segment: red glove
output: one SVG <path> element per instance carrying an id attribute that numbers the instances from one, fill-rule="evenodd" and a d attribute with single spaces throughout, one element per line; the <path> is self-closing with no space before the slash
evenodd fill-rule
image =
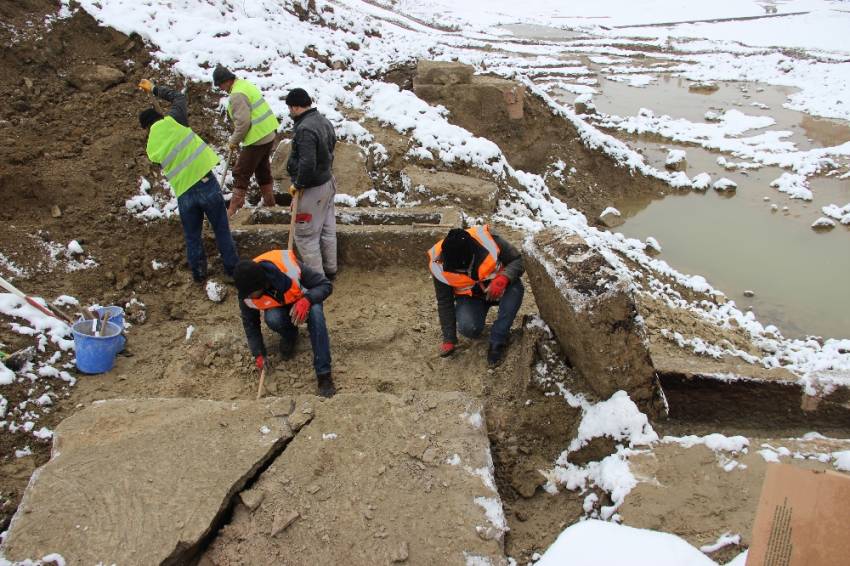
<path id="1" fill-rule="evenodd" d="M 447 357 L 451 355 L 455 350 L 456 344 L 452 342 L 443 342 L 440 347 L 440 357 Z"/>
<path id="2" fill-rule="evenodd" d="M 292 323 L 296 325 L 303 323 L 306 319 L 311 306 L 310 300 L 303 296 L 302 298 L 295 302 L 290 313 Z"/>
<path id="3" fill-rule="evenodd" d="M 264 367 L 265 363 L 265 359 L 263 355 L 258 355 L 255 359 L 255 363 L 258 370 L 262 371 Z"/>
<path id="4" fill-rule="evenodd" d="M 486 296 L 488 300 L 493 301 L 501 299 L 501 298 L 510 282 L 507 276 L 499 273 L 491 282 L 487 289 Z"/>

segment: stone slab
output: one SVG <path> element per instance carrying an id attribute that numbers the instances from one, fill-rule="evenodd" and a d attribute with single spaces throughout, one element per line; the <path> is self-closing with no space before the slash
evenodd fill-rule
<path id="1" fill-rule="evenodd" d="M 184 399 L 115 400 L 96 403 L 62 422 L 55 431 L 52 459 L 35 472 L 12 523 L 2 551 L 7 559 L 18 560 L 59 552 L 68 564 L 119 564 L 150 565 L 187 563 L 214 528 L 234 497 L 268 460 L 277 455 L 294 435 L 286 417 L 299 409 L 292 398 L 275 398 L 252 402 L 226 402 Z"/>
<path id="2" fill-rule="evenodd" d="M 472 66 L 457 62 L 420 60 L 417 64 L 416 75 L 414 81 L 422 84 L 441 85 L 447 85 L 470 84 L 475 70 Z"/>
<path id="3" fill-rule="evenodd" d="M 603 400 L 622 388 L 645 410 L 649 410 L 656 396 L 654 372 L 643 327 L 639 321 L 636 303 L 626 281 L 622 279 L 603 256 L 588 246 L 582 238 L 559 229 L 547 229 L 536 234 L 524 247 L 526 268 L 541 316 L 551 328 L 571 363 L 587 381 L 589 385 Z"/>
<path id="4" fill-rule="evenodd" d="M 334 155 L 333 171 L 337 182 L 337 191 L 342 194 L 347 194 L 357 197 L 372 189 L 373 184 L 367 168 L 366 158 L 358 145 L 340 140 L 335 146 Z M 292 145 L 287 141 L 283 141 L 277 147 L 272 156 L 271 162 L 272 176 L 279 185 L 280 192 L 285 192 L 290 184 L 290 180 L 286 170 L 286 165 Z"/>
<path id="5" fill-rule="evenodd" d="M 442 200 L 451 205 L 457 205 L 469 212 L 480 213 L 491 213 L 496 211 L 498 187 L 494 182 L 473 177 L 444 171 L 432 171 L 416 166 L 409 166 L 402 171 L 410 180 L 413 187 L 423 187 L 431 196 Z"/>
<path id="6" fill-rule="evenodd" d="M 461 226 L 461 216 L 456 208 L 420 208 L 386 209 L 337 207 L 337 224 L 338 258 L 340 265 L 365 265 L 376 266 L 399 265 L 423 269 L 426 251 L 452 228 Z M 287 244 L 290 216 L 288 210 L 281 208 L 264 209 L 260 208 L 249 214 L 239 213 L 231 223 L 231 230 L 241 256 L 252 257 L 271 249 L 285 248 Z"/>
<path id="7" fill-rule="evenodd" d="M 482 404 L 477 400 L 458 392 L 408 392 L 403 398 L 377 393 L 362 395 L 340 394 L 315 406 L 315 416 L 251 488 L 265 492 L 260 505 L 254 512 L 241 505 L 235 509 L 232 522 L 223 528 L 201 560 L 208 565 L 286 564 L 292 566 L 324 564 L 371 565 L 398 562 L 420 565 L 443 564 L 504 564 L 501 501 L 493 483 L 493 471 Z"/>

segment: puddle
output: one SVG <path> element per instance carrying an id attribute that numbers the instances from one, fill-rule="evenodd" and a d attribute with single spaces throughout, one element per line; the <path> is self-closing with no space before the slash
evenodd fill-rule
<path id="1" fill-rule="evenodd" d="M 761 323 L 777 325 L 786 336 L 818 335 L 841 338 L 850 336 L 850 309 L 846 308 L 847 300 L 846 283 L 850 278 L 850 227 L 838 226 L 830 232 L 818 233 L 809 227 L 821 214 L 820 207 L 827 204 L 850 202 L 850 182 L 824 178 L 812 179 L 813 202 L 791 200 L 768 185 L 781 171 L 776 168 L 764 168 L 747 174 L 724 171 L 713 162 L 714 154 L 688 148 L 689 175 L 693 176 L 704 168 L 715 179 L 722 174 L 739 184 L 735 196 L 725 196 L 710 188 L 705 193 L 671 190 L 666 197 L 651 201 L 644 199 L 615 203 L 627 219 L 618 230 L 632 238 L 656 237 L 664 250 L 660 257 L 682 272 L 702 275 L 742 307 L 752 307 Z M 744 290 L 755 291 L 755 297 L 744 297 Z M 772 213 L 771 204 L 777 204 L 781 210 Z"/>
<path id="2" fill-rule="evenodd" d="M 496 27 L 509 32 L 515 36 L 515 39 L 520 39 L 546 41 L 554 41 L 584 39 L 588 37 L 588 34 L 571 31 L 548 26 L 531 24 L 507 24 Z"/>

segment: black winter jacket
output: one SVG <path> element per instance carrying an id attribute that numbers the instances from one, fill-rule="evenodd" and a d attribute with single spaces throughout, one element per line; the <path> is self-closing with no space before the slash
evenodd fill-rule
<path id="1" fill-rule="evenodd" d="M 260 319 L 261 321 L 260 311 L 247 306 L 243 301 L 247 296 L 240 293 L 238 297 L 241 317 L 249 348 L 252 356 L 266 355 L 266 350 L 261 330 Z M 313 304 L 320 304 L 332 293 L 333 285 L 324 275 L 304 265 L 299 260 L 298 264 L 301 269 L 301 276 L 300 281 L 304 295 Z M 272 263 L 267 261 L 258 263 L 265 271 L 269 281 L 269 287 L 264 291 L 279 302 L 283 302 L 283 294 L 291 287 L 291 280 Z"/>
<path id="2" fill-rule="evenodd" d="M 321 185 L 329 181 L 332 177 L 333 153 L 336 142 L 336 137 L 332 124 L 314 108 L 310 108 L 295 119 L 294 134 L 290 153 L 287 164 L 287 171 L 294 186 L 299 189 L 305 189 Z"/>

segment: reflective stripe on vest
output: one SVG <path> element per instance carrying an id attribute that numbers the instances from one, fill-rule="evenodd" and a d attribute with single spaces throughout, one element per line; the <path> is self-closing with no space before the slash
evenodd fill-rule
<path id="1" fill-rule="evenodd" d="M 244 145 L 250 145 L 278 129 L 279 123 L 273 112 L 257 87 L 245 79 L 236 79 L 231 89 L 231 95 L 238 93 L 245 95 L 249 102 L 251 126 L 241 143 Z M 232 118 L 232 104 L 228 104 L 228 115 Z"/>
<path id="2" fill-rule="evenodd" d="M 218 157 L 197 134 L 187 127 L 180 124 L 169 115 L 151 126 L 147 142 L 147 154 L 152 162 L 160 164 L 164 175 L 173 189 L 176 196 L 180 196 L 211 171 L 219 161 Z"/>
<path id="3" fill-rule="evenodd" d="M 253 261 L 257 263 L 267 261 L 273 264 L 283 273 L 289 277 L 292 283 L 290 287 L 284 294 L 284 302 L 281 303 L 266 293 L 255 299 L 245 297 L 244 302 L 248 307 L 263 311 L 274 308 L 280 308 L 294 303 L 304 296 L 300 281 L 301 270 L 297 262 L 294 252 L 290 250 L 272 250 L 254 258 Z"/>
<path id="4" fill-rule="evenodd" d="M 430 260 L 430 270 L 435 279 L 452 287 L 455 295 L 471 296 L 476 285 L 492 279 L 501 271 L 501 266 L 498 260 L 499 248 L 489 231 L 489 227 L 485 225 L 466 229 L 472 238 L 488 252 L 488 256 L 481 263 L 478 270 L 478 278 L 474 279 L 468 275 L 444 271 L 441 258 L 443 240 L 439 241 L 427 252 Z"/>

